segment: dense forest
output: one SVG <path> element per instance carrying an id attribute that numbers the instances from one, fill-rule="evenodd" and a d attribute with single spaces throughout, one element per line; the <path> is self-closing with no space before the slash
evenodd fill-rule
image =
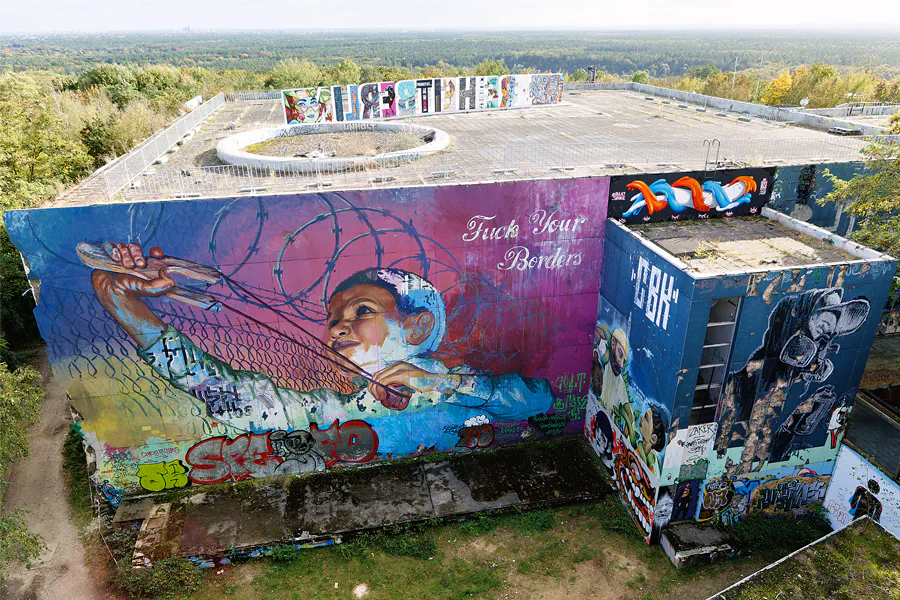
<path id="1" fill-rule="evenodd" d="M 676 76 L 710 63 L 721 71 L 731 71 L 738 58 L 738 70 L 749 69 L 771 77 L 784 69 L 817 62 L 832 65 L 840 71 L 865 68 L 877 76 L 890 79 L 900 75 L 900 38 L 895 31 L 810 31 L 767 30 L 697 31 L 572 32 L 560 33 L 528 32 L 433 32 L 397 31 L 367 32 L 354 31 L 180 32 L 0 36 L 0 70 L 42 69 L 73 75 L 100 63 L 156 64 L 224 70 L 269 71 L 283 58 L 305 58 L 327 67 L 349 59 L 363 66 L 379 65 L 417 69 L 444 64 L 471 69 L 485 59 L 501 59 L 511 70 L 572 71 L 594 65 L 603 72 L 622 76 L 644 70 L 652 77 Z"/>

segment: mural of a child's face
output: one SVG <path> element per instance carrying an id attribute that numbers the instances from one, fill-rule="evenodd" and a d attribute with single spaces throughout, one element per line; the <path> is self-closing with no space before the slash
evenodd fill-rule
<path id="1" fill-rule="evenodd" d="M 329 344 L 334 350 L 371 374 L 395 362 L 405 360 L 415 352 L 415 346 L 427 339 L 433 325 L 433 316 L 426 311 L 407 318 L 398 311 L 396 301 L 391 293 L 377 285 L 360 284 L 334 295 L 328 305 L 328 318 Z"/>

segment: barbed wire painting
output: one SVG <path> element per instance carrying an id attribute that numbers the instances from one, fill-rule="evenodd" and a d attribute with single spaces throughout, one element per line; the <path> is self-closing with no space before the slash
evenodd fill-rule
<path id="1" fill-rule="evenodd" d="M 84 436 L 98 456 L 97 482 L 118 496 L 123 491 L 208 483 L 443 451 L 464 450 L 581 430 L 591 357 L 591 325 L 596 316 L 608 182 L 606 178 L 124 204 L 6 212 L 7 227 L 40 292 L 36 314 L 55 376 L 70 394 Z"/>

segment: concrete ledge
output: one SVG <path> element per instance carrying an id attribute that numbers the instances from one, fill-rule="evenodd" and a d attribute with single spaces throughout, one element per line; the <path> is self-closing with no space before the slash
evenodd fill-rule
<path id="1" fill-rule="evenodd" d="M 707 564 L 735 556 L 740 553 L 738 540 L 729 532 L 712 526 L 705 526 L 692 521 L 672 524 L 662 533 L 661 544 L 668 557 L 676 568 L 681 568 L 687 565 Z"/>
<path id="2" fill-rule="evenodd" d="M 552 440 L 522 443 L 487 451 L 457 453 L 371 466 L 327 471 L 302 477 L 276 478 L 194 489 L 189 493 L 158 497 L 149 512 L 144 504 L 129 507 L 139 499 L 124 500 L 118 510 L 134 521 L 144 518 L 135 547 L 135 566 L 146 567 L 164 558 L 181 555 L 208 566 L 223 564 L 233 558 L 266 554 L 276 547 L 312 547 L 337 543 L 348 534 L 440 520 L 461 519 L 477 513 L 542 507 L 599 499 L 612 492 L 603 469 L 581 436 L 569 436 Z"/>
<path id="3" fill-rule="evenodd" d="M 226 164 L 243 166 L 262 171 L 272 171 L 285 173 L 337 171 L 360 167 L 386 160 L 393 162 L 408 161 L 438 152 L 449 146 L 450 138 L 446 132 L 435 128 L 405 123 L 389 122 L 337 122 L 262 128 L 226 137 L 217 144 L 216 153 L 219 159 Z M 349 133 L 354 132 L 416 132 L 429 141 L 424 145 L 409 149 L 370 156 L 315 158 L 300 158 L 265 156 L 247 152 L 243 149 L 253 144 L 285 137 L 331 133 Z"/>

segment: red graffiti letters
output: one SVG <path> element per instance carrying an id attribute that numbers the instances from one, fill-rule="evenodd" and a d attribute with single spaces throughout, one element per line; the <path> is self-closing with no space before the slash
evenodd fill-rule
<path id="1" fill-rule="evenodd" d="M 298 474 L 331 467 L 338 462 L 359 463 L 371 460 L 377 451 L 379 437 L 365 421 L 355 420 L 340 424 L 336 420 L 327 429 L 321 430 L 314 423 L 308 432 L 296 432 L 272 431 L 260 434 L 254 433 L 244 434 L 232 439 L 217 437 L 201 441 L 189 449 L 184 460 L 191 468 L 188 478 L 196 484 L 211 484 L 270 476 L 277 474 Z"/>
<path id="2" fill-rule="evenodd" d="M 491 445 L 494 440 L 494 427 L 490 424 L 482 424 L 482 425 L 460 428 L 457 432 L 460 438 L 455 447 L 464 447 L 472 449 L 479 448 L 485 448 Z"/>
<path id="3" fill-rule="evenodd" d="M 360 420 L 352 420 L 340 425 L 336 419 L 329 428 L 321 431 L 316 424 L 311 424 L 310 433 L 323 448 L 329 452 L 322 452 L 327 467 L 331 467 L 338 462 L 357 463 L 367 462 L 373 458 L 377 450 L 378 444 L 378 437 L 374 430 L 366 423 Z"/>

